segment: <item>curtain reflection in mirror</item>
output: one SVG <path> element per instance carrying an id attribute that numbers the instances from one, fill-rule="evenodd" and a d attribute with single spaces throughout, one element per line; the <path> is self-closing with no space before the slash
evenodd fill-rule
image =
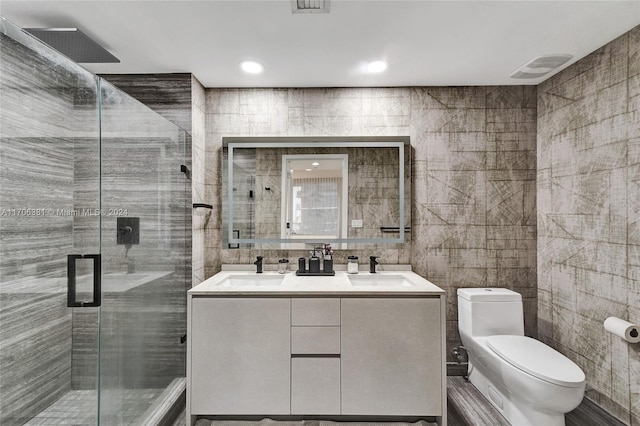
<path id="1" fill-rule="evenodd" d="M 291 220 L 291 234 L 296 235 L 313 236 L 335 238 L 340 238 L 340 198 L 341 178 L 299 178 L 292 179 L 291 196 L 292 203 Z"/>

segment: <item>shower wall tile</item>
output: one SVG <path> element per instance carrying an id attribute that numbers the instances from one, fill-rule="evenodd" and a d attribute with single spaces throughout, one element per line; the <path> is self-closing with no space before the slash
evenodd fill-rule
<path id="1" fill-rule="evenodd" d="M 104 214 L 101 219 L 101 246 L 103 269 L 102 283 L 103 295 L 101 332 L 105 337 L 102 341 L 102 349 L 112 353 L 112 357 L 125 356 L 130 364 L 138 362 L 134 355 L 145 358 L 148 369 L 142 368 L 124 373 L 120 370 L 103 368 L 104 378 L 110 373 L 117 377 L 126 376 L 126 381 L 137 380 L 137 387 L 159 387 L 163 381 L 182 375 L 184 363 L 184 348 L 178 343 L 186 328 L 185 290 L 191 278 L 189 251 L 191 247 L 186 216 L 190 210 L 186 200 L 191 195 L 179 167 L 184 158 L 184 147 L 170 134 L 163 138 L 130 133 L 122 127 L 122 137 L 102 137 L 100 185 L 103 211 L 126 209 L 124 214 Z M 95 373 L 97 366 L 95 335 L 91 332 L 97 330 L 97 317 L 80 313 L 73 320 L 73 369 L 72 384 L 75 389 L 95 389 Z M 140 217 L 140 243 L 129 248 L 117 244 L 117 216 Z M 99 184 L 96 170 L 77 167 L 75 192 L 78 196 L 75 201 L 76 208 L 89 208 L 83 203 Z M 161 282 L 156 281 L 146 286 L 145 298 L 140 296 L 139 288 L 118 293 L 115 289 L 130 280 L 160 271 L 170 276 Z M 95 218 L 84 227 L 77 222 L 74 231 L 78 251 L 86 248 L 79 245 L 83 238 L 97 240 L 100 224 Z M 139 332 L 143 323 L 150 333 L 138 336 L 145 343 L 145 347 L 120 343 Z M 83 163 L 85 151 L 77 150 L 77 162 Z M 146 352 L 147 348 L 163 346 L 162 352 Z M 135 271 L 128 275 L 128 262 L 133 262 Z M 154 114 L 140 106 L 139 115 Z M 158 332 L 152 324 L 163 324 L 163 332 Z M 104 114 L 119 114 L 105 106 Z M 120 307 L 124 302 L 133 315 L 129 315 L 125 309 Z M 121 336 L 120 342 L 108 336 Z M 159 343 L 169 339 L 173 344 Z M 161 125 L 164 120 L 156 116 Z M 166 323 L 165 318 L 174 318 Z"/>
<path id="2" fill-rule="evenodd" d="M 101 76 L 117 87 L 181 128 L 192 133 L 192 113 L 191 109 L 192 99 L 192 75 L 188 73 L 165 74 L 102 74 Z"/>
<path id="3" fill-rule="evenodd" d="M 3 87 L 8 90 L 3 91 L 2 104 L 8 107 L 3 109 L 3 119 L 2 133 L 4 137 L 42 137 L 47 138 L 53 135 L 57 137 L 74 137 L 78 128 L 78 123 L 74 121 L 75 114 L 68 114 L 74 106 L 88 107 L 95 119 L 96 83 L 95 77 L 86 71 L 78 72 L 77 65 L 68 59 L 55 58 L 42 47 L 35 47 L 35 52 L 3 34 L 2 38 L 3 54 L 2 74 Z M 27 60 L 23 61 L 25 55 L 29 55 Z M 39 120 L 32 120 L 37 116 Z"/>
<path id="4" fill-rule="evenodd" d="M 31 279 L 9 282 L 3 280 L 0 295 L 0 322 L 2 326 L 0 333 L 0 370 L 2 374 L 0 389 L 2 415 L 0 419 L 3 425 L 22 425 L 65 393 L 71 389 L 71 312 L 66 306 L 66 279 L 50 278 Z"/>
<path id="5" fill-rule="evenodd" d="M 640 27 L 636 27 L 538 86 L 538 117 L 537 121 L 538 167 L 537 195 L 538 199 L 538 297 L 545 302 L 539 305 L 539 329 L 545 341 L 574 360 L 586 372 L 588 396 L 628 425 L 640 415 L 637 399 L 637 352 L 634 347 L 603 330 L 602 323 L 609 315 L 636 321 L 638 278 L 636 252 L 636 226 L 640 219 L 640 208 L 637 195 L 640 191 L 636 170 L 640 155 L 635 137 L 638 131 L 636 76 L 640 35 Z"/>
<path id="6" fill-rule="evenodd" d="M 205 103 L 205 94 L 203 86 L 194 75 L 186 73 L 174 74 L 150 74 L 134 75 L 106 74 L 101 76 L 125 92 L 172 122 L 190 133 L 190 140 L 186 145 L 186 165 L 190 168 L 191 190 L 191 200 L 187 200 L 187 204 L 194 203 L 213 203 L 205 196 L 205 169 L 204 164 L 206 160 L 204 119 Z M 201 208 L 192 210 L 192 218 L 188 215 L 190 223 L 186 224 L 187 233 L 191 235 L 192 246 L 186 255 L 188 261 L 187 268 L 191 270 L 187 288 L 204 280 L 203 246 L 204 238 L 203 228 L 210 217 L 210 212 Z M 138 119 L 133 123 L 140 124 Z"/>

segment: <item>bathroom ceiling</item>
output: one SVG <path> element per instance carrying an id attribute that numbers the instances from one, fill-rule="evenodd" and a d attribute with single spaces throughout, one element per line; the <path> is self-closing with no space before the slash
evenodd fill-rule
<path id="1" fill-rule="evenodd" d="M 93 73 L 193 73 L 207 87 L 317 87 L 483 85 L 538 84 L 559 70 L 530 81 L 509 78 L 513 71 L 536 56 L 561 53 L 573 54 L 573 59 L 560 68 L 566 67 L 640 23 L 640 1 L 418 1 L 382 0 L 374 1 L 332 0 L 329 14 L 292 14 L 290 0 L 260 1 L 114 1 L 56 1 L 2 0 L 0 14 L 22 28 L 47 27 L 77 27 L 121 60 L 120 64 L 83 64 Z M 257 75 L 245 74 L 239 68 L 239 62 L 251 58 L 264 64 L 264 73 Z M 366 62 L 384 58 L 389 64 L 388 70 L 379 74 L 367 74 Z"/>

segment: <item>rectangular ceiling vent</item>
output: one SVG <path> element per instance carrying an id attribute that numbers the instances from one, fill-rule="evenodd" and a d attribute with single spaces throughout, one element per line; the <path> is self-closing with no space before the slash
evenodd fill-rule
<path id="1" fill-rule="evenodd" d="M 120 60 L 113 55 L 93 40 L 76 28 L 26 28 L 23 30 L 32 35 L 59 52 L 78 63 L 120 63 Z"/>
<path id="2" fill-rule="evenodd" d="M 292 10 L 293 13 L 329 13 L 329 8 L 330 0 L 291 0 Z"/>
<path id="3" fill-rule="evenodd" d="M 569 54 L 554 54 L 552 55 L 545 55 L 534 58 L 519 68 L 510 75 L 511 78 L 522 79 L 533 79 L 541 77 L 556 69 L 570 60 L 573 56 Z"/>

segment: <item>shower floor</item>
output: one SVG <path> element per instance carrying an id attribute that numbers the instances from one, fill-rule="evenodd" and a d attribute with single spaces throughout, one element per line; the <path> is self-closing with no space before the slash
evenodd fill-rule
<path id="1" fill-rule="evenodd" d="M 73 390 L 68 392 L 25 424 L 26 426 L 45 425 L 52 426 L 57 425 L 96 426 L 96 410 L 97 406 L 95 390 Z M 124 391 L 124 406 L 118 420 L 123 424 L 132 424 L 138 420 L 162 393 L 165 389 L 139 389 Z"/>

